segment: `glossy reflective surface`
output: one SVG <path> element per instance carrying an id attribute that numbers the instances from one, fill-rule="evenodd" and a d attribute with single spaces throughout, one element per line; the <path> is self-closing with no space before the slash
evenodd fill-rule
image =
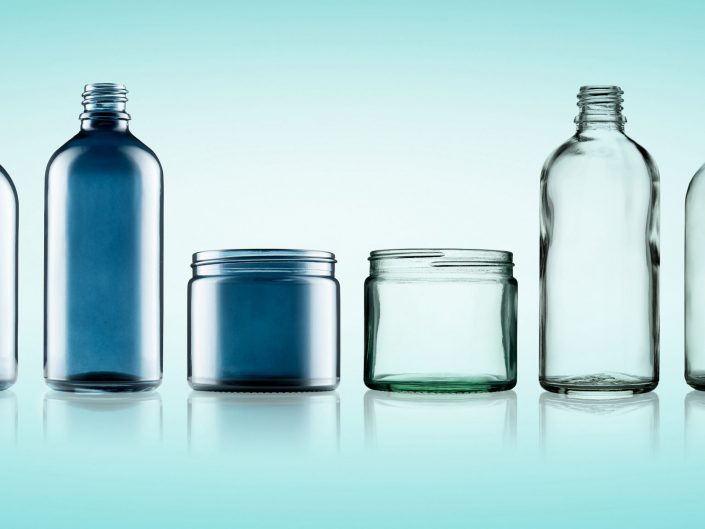
<path id="1" fill-rule="evenodd" d="M 366 390 L 357 382 L 334 392 L 276 394 L 195 392 L 181 382 L 147 394 L 85 395 L 43 390 L 39 383 L 0 393 L 0 461 L 6 473 L 0 491 L 12 500 L 3 504 L 3 516 L 17 527 L 42 526 L 81 498 L 82 509 L 71 509 L 74 527 L 90 527 L 98 517 L 105 528 L 136 526 L 144 519 L 165 520 L 173 528 L 192 527 L 196 519 L 214 528 L 231 527 L 233 523 L 256 527 L 276 527 L 296 512 L 296 526 L 323 527 L 334 518 L 336 527 L 361 527 L 372 517 L 387 527 L 425 527 L 450 524 L 460 518 L 500 527 L 542 527 L 547 516 L 569 516 L 588 499 L 601 505 L 599 509 L 588 509 L 570 523 L 574 528 L 602 527 L 607 509 L 611 525 L 627 526 L 636 518 L 641 527 L 696 526 L 685 521 L 697 512 L 701 490 L 695 484 L 705 468 L 704 442 L 705 396 L 680 385 L 648 394 L 614 399 L 589 399 L 546 393 L 534 388 L 489 394 L 451 395 L 399 394 Z M 36 503 L 37 486 L 47 490 L 40 509 L 28 508 Z M 136 509 L 114 509 L 116 498 L 127 499 Z M 160 515 L 148 514 L 156 503 Z"/>

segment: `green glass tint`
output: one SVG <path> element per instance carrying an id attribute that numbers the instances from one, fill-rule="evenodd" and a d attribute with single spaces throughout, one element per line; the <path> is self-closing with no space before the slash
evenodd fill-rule
<path id="1" fill-rule="evenodd" d="M 516 384 L 516 325 L 517 283 L 512 274 L 512 254 L 508 252 L 480 250 L 440 249 L 386 250 L 372 252 L 370 258 L 370 275 L 365 284 L 365 384 L 372 389 L 391 391 L 469 392 L 509 390 Z"/>

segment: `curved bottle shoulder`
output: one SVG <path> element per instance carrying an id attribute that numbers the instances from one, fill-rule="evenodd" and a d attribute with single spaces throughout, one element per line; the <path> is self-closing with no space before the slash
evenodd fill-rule
<path id="1" fill-rule="evenodd" d="M 657 166 L 648 151 L 628 136 L 621 132 L 610 130 L 608 131 L 593 131 L 589 133 L 577 133 L 556 149 L 547 159 L 543 166 L 542 179 L 562 173 L 570 173 L 582 170 L 589 166 L 602 169 L 622 172 L 627 171 L 646 174 L 653 181 L 659 181 L 659 174 Z"/>
<path id="2" fill-rule="evenodd" d="M 5 201 L 9 200 L 17 204 L 18 200 L 17 190 L 10 176 L 4 168 L 0 165 L 0 195 Z"/>
<path id="3" fill-rule="evenodd" d="M 705 164 L 696 171 L 689 184 L 686 196 L 686 199 L 696 195 L 702 200 L 705 200 Z"/>
<path id="4" fill-rule="evenodd" d="M 80 172 L 85 169 L 90 171 L 112 169 L 117 172 L 121 170 L 146 176 L 162 177 L 162 167 L 155 153 L 137 138 L 129 132 L 97 131 L 81 131 L 58 149 L 49 160 L 47 167 L 47 176 L 70 173 L 76 171 Z"/>

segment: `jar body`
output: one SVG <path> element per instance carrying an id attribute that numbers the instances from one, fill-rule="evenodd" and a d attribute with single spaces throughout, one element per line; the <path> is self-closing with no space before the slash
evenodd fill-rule
<path id="1" fill-rule="evenodd" d="M 463 259 L 452 262 L 452 251 L 437 249 L 437 257 L 404 255 L 398 269 L 374 270 L 365 283 L 365 384 L 372 389 L 391 391 L 476 392 L 512 389 L 516 383 L 516 326 L 517 282 L 506 269 L 507 265 L 479 265 Z"/>
<path id="2" fill-rule="evenodd" d="M 0 390 L 8 388 L 16 381 L 17 373 L 17 292 L 18 228 L 18 200 L 16 190 L 12 181 L 7 173 L 0 166 L 0 218 L 3 222 L 0 226 Z"/>
<path id="3" fill-rule="evenodd" d="M 659 178 L 657 169 L 647 152 L 622 133 L 618 126 L 601 124 L 581 130 L 547 159 L 541 178 L 540 295 L 540 383 L 545 389 L 556 392 L 600 391 L 638 393 L 653 389 L 658 381 L 659 324 L 658 301 L 659 237 Z"/>
<path id="4" fill-rule="evenodd" d="M 338 386 L 339 378 L 339 284 L 332 275 L 315 270 L 281 269 L 281 263 L 249 262 L 243 268 L 239 263 L 229 264 L 194 264 L 194 276 L 188 285 L 188 381 L 195 390 L 227 391 L 286 391 L 331 390 Z"/>
<path id="5" fill-rule="evenodd" d="M 162 313 L 163 183 L 161 166 L 155 154 L 127 131 L 107 130 L 82 131 L 54 154 L 48 165 L 46 176 L 45 259 L 45 379 L 52 388 L 71 391 L 135 391 L 151 389 L 159 385 L 162 373 Z"/>
<path id="6" fill-rule="evenodd" d="M 687 192 L 685 204 L 685 377 L 688 384 L 699 390 L 705 390 L 705 165 L 692 178 Z"/>

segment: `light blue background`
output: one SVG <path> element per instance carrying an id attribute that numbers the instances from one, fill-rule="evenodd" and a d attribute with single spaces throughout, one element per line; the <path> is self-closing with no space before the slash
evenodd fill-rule
<path id="1" fill-rule="evenodd" d="M 705 3 L 688 1 L 596 2 L 434 1 L 279 2 L 71 1 L 4 0 L 0 6 L 0 162 L 12 175 L 20 195 L 20 382 L 0 396 L 0 517 L 3 527 L 358 527 L 362 526 L 631 527 L 699 526 L 705 463 L 705 396 L 690 392 L 682 377 L 682 255 L 683 202 L 689 178 L 705 160 L 703 74 Z M 568 402 L 542 393 L 537 383 L 538 261 L 538 177 L 545 156 L 574 131 L 575 95 L 580 84 L 618 83 L 625 91 L 626 131 L 653 154 L 662 174 L 661 384 L 655 394 L 617 403 Z M 165 381 L 156 395 L 123 399 L 70 398 L 48 392 L 42 380 L 43 171 L 52 152 L 77 131 L 83 84 L 102 81 L 123 82 L 129 88 L 133 132 L 158 153 L 165 170 Z M 362 383 L 362 287 L 370 249 L 412 246 L 487 247 L 514 251 L 519 289 L 519 383 L 515 391 L 498 396 L 449 399 L 391 397 L 366 391 Z M 335 394 L 273 397 L 195 395 L 186 386 L 186 284 L 192 251 L 228 247 L 286 247 L 331 250 L 338 255 L 343 301 L 343 382 Z"/>

